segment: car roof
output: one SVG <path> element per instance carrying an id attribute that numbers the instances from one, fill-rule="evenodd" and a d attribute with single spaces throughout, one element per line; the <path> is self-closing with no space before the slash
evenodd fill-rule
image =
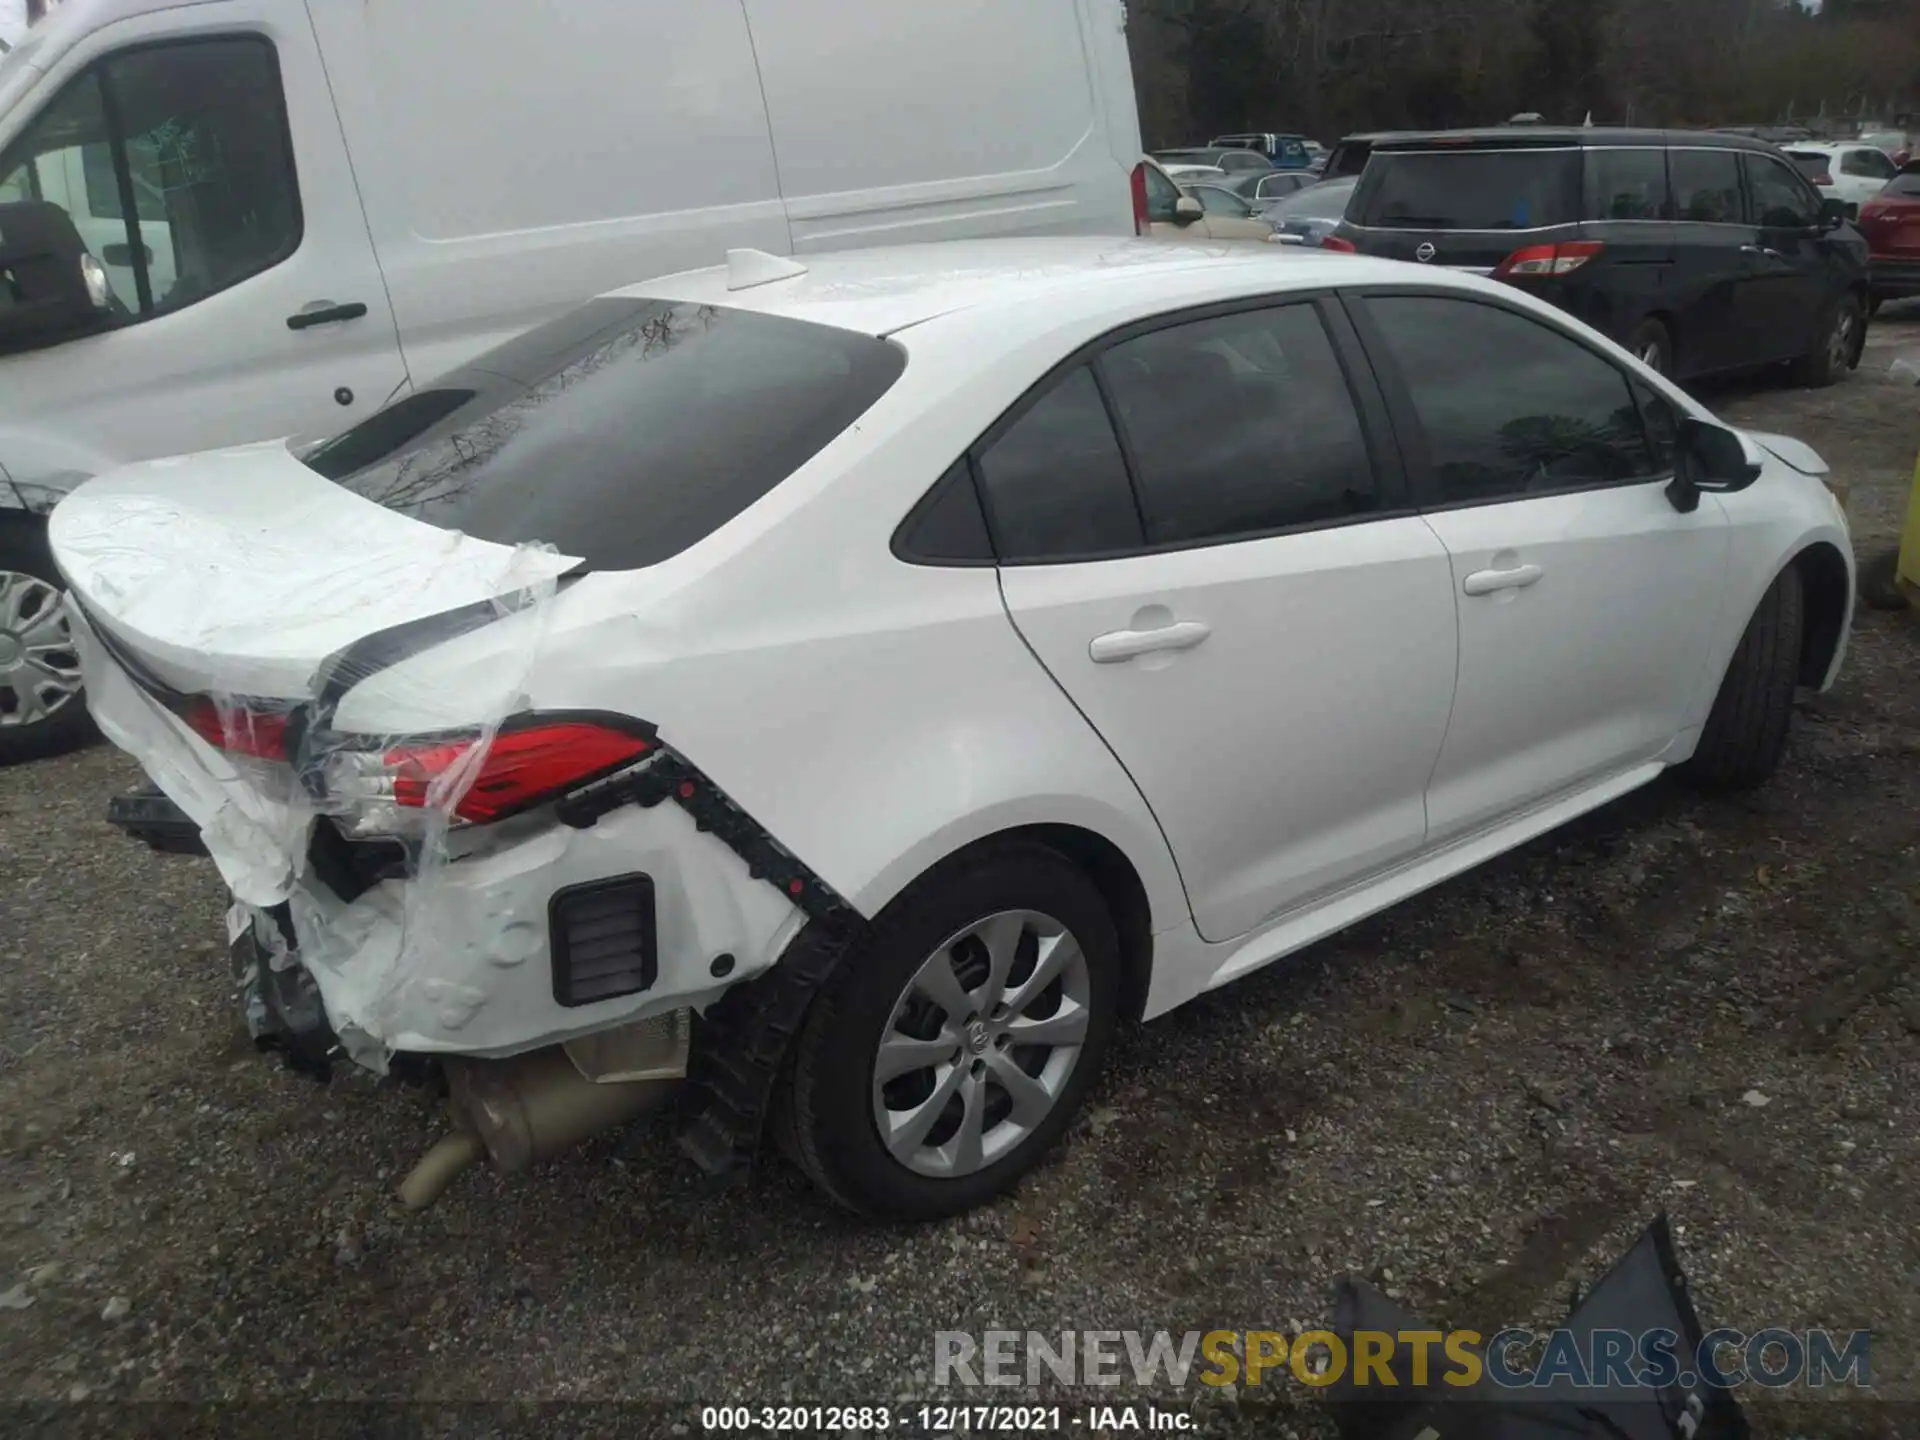
<path id="1" fill-rule="evenodd" d="M 1748 136 L 1723 132 L 1571 126 L 1563 127 L 1528 125 L 1421 132 L 1396 132 L 1374 136 L 1349 137 L 1358 140 L 1371 140 L 1375 151 L 1402 149 L 1668 146 L 1768 152 L 1775 148 L 1771 143 Z"/>
<path id="2" fill-rule="evenodd" d="M 1107 293 L 1143 281 L 1220 279 L 1222 299 L 1256 280 L 1277 293 L 1339 284 L 1404 280 L 1411 267 L 1361 256 L 1290 250 L 1247 242 L 1211 245 L 1127 237 L 1040 237 L 1017 239 L 936 242 L 802 257 L 805 273 L 730 291 L 727 264 L 663 277 L 614 292 L 621 297 L 664 299 L 748 310 L 829 325 L 881 337 L 939 318 L 1006 304 L 1100 307 Z"/>

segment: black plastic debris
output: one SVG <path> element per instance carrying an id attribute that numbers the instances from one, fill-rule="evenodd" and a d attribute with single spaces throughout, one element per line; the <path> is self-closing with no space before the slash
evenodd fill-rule
<path id="1" fill-rule="evenodd" d="M 1395 1343 L 1384 1362 L 1395 1383 L 1382 1384 L 1376 1367 L 1367 1385 L 1357 1385 L 1351 1363 L 1327 1392 L 1343 1437 L 1363 1440 L 1746 1440 L 1749 1427 L 1731 1390 L 1709 1387 L 1694 1374 L 1693 1361 L 1704 1339 L 1664 1214 L 1575 1306 L 1561 1327 L 1566 1337 L 1555 1343 L 1591 1358 L 1603 1336 L 1672 1336 L 1673 1373 L 1665 1385 L 1636 1362 L 1637 1383 L 1618 1383 L 1620 1372 L 1571 1378 L 1555 1368 L 1528 1374 L 1537 1384 L 1498 1384 L 1478 1347 L 1460 1347 L 1483 1362 L 1473 1385 L 1448 1384 L 1446 1375 L 1463 1376 L 1463 1367 L 1447 1364 L 1441 1344 L 1431 1344 L 1424 1385 L 1416 1387 L 1413 1350 Z M 1352 1356 L 1360 1332 L 1439 1335 L 1442 1328 L 1414 1316 L 1365 1281 L 1343 1280 L 1336 1291 L 1334 1330 Z"/>

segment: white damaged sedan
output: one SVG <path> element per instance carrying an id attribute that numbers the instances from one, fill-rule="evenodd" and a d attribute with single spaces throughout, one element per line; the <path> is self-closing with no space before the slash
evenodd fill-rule
<path id="1" fill-rule="evenodd" d="M 1854 590 L 1847 522 L 1818 455 L 1790 439 L 1736 432 L 1596 333 L 1520 292 L 1456 273 L 1314 252 L 1035 239 L 785 259 L 752 252 L 599 299 L 488 354 L 314 449 L 272 443 L 133 466 L 82 485 L 50 522 L 92 709 L 108 738 L 139 759 L 160 792 L 120 804 L 122 822 L 155 843 L 204 848 L 232 890 L 232 954 L 254 1036 L 316 1070 L 337 1059 L 444 1074 L 456 1124 L 405 1187 L 422 1204 L 472 1158 L 516 1168 L 676 1094 L 687 1148 L 711 1170 L 744 1164 L 769 1128 L 828 1194 L 867 1213 L 928 1218 L 980 1204 L 1033 1166 L 1071 1121 L 1123 1021 L 1154 1017 L 1677 768 L 1713 787 L 1759 785 L 1783 753 L 1795 687 L 1825 688 L 1840 667 Z"/>

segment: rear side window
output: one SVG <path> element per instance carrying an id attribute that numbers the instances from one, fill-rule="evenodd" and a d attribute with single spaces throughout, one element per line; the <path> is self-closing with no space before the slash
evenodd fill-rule
<path id="1" fill-rule="evenodd" d="M 1500 231 L 1537 229 L 1578 222 L 1582 211 L 1581 158 L 1578 149 L 1493 151 L 1465 149 L 1374 153 L 1362 177 L 1351 214 L 1359 224 L 1379 228 Z"/>
<path id="2" fill-rule="evenodd" d="M 1205 213 L 1233 218 L 1245 218 L 1251 214 L 1251 208 L 1245 200 L 1228 190 L 1212 185 L 1194 186 L 1191 193 L 1199 200 Z"/>
<path id="3" fill-rule="evenodd" d="M 1586 215 L 1589 220 L 1604 221 L 1662 220 L 1671 216 L 1666 153 L 1656 148 L 1635 149 L 1594 149 L 1587 152 L 1586 169 L 1588 200 Z"/>
<path id="4" fill-rule="evenodd" d="M 1441 504 L 1469 503 L 1649 478 L 1660 471 L 1647 442 L 1640 411 L 1623 372 L 1558 331 L 1495 305 L 1447 298 L 1402 296 L 1369 299 L 1366 306 L 1396 365 L 1418 415 Z"/>
<path id="5" fill-rule="evenodd" d="M 1115 345 L 1098 362 L 1134 461 L 1149 544 L 1161 545 L 1237 537 L 1348 520 L 1378 509 L 1379 497 L 1358 414 L 1330 340 L 1313 304 L 1300 304 L 1224 316 L 1158 330 Z"/>
<path id="6" fill-rule="evenodd" d="M 1683 222 L 1737 224 L 1743 223 L 1743 204 L 1738 153 L 1730 150 L 1676 150 L 1669 151 L 1669 163 L 1677 218 Z"/>
<path id="7" fill-rule="evenodd" d="M 1139 548 L 1142 532 L 1119 442 L 1092 373 L 1083 365 L 1064 376 L 978 457 L 978 468 L 1000 557 L 1007 562 L 1065 560 Z"/>
<path id="8" fill-rule="evenodd" d="M 308 466 L 359 494 L 433 524 L 504 544 L 547 543 L 597 569 L 633 569 L 660 562 L 698 542 L 776 487 L 863 414 L 898 378 L 906 361 L 888 342 L 845 330 L 724 307 L 602 299 L 491 352 L 433 388 L 397 403 L 303 457 Z"/>
<path id="9" fill-rule="evenodd" d="M 1897 173 L 1897 168 L 1889 157 L 1877 150 L 1862 148 L 1848 151 L 1843 157 L 1841 165 L 1842 172 L 1848 176 L 1864 178 L 1889 179 Z"/>

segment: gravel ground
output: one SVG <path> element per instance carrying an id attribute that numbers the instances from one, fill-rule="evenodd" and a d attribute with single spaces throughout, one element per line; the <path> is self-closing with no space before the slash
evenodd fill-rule
<path id="1" fill-rule="evenodd" d="M 0 776 L 0 1405 L 47 1430 L 217 1427 L 365 1433 L 394 1410 L 286 1402 L 402 1402 L 425 1433 L 698 1433 L 702 1402 L 907 1404 L 965 1397 L 930 1387 L 935 1330 L 1295 1328 L 1324 1317 L 1338 1276 L 1373 1272 L 1419 1314 L 1487 1327 L 1557 1320 L 1573 1280 L 1594 1277 L 1657 1211 L 1669 1211 L 1707 1325 L 1874 1328 L 1877 1401 L 1842 1395 L 1814 1408 L 1746 1397 L 1760 1434 L 1920 1435 L 1920 981 L 1910 900 L 1920 824 L 1920 638 L 1907 621 L 1866 613 L 1837 692 L 1802 704 L 1791 759 L 1774 785 L 1744 803 L 1707 802 L 1662 784 L 1128 1037 L 1070 1141 L 1012 1197 L 965 1221 L 914 1230 L 867 1228 L 830 1209 L 774 1160 L 746 1184 L 717 1189 L 693 1175 L 658 1122 L 600 1142 L 517 1182 L 472 1174 L 425 1216 L 400 1213 L 390 1187 L 444 1126 L 423 1098 L 350 1075 L 320 1088 L 251 1053 L 225 985 L 220 889 L 208 863 L 152 855 L 104 825 L 106 798 L 136 783 L 136 768 L 105 746 Z M 1888 311 L 1860 375 L 1825 393 L 1746 384 L 1709 397 L 1733 419 L 1808 439 L 1852 482 L 1860 553 L 1891 543 L 1920 441 L 1920 398 L 1885 373 L 1898 347 L 1920 347 L 1920 311 Z M 1331 1434 L 1302 1388 L 1168 1396 L 1210 1434 Z"/>

